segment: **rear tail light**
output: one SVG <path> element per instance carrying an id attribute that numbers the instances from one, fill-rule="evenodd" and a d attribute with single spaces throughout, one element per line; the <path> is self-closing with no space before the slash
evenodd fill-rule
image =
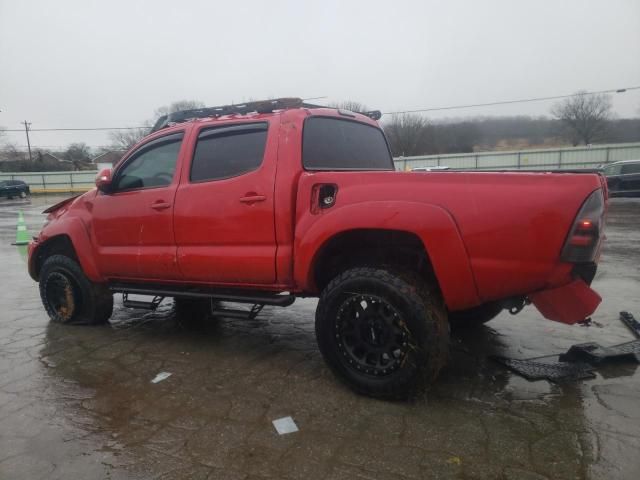
<path id="1" fill-rule="evenodd" d="M 593 262 L 598 254 L 601 236 L 604 226 L 604 220 L 605 204 L 602 190 L 598 189 L 591 194 L 584 203 L 575 219 L 562 251 L 561 260 L 574 263 Z"/>

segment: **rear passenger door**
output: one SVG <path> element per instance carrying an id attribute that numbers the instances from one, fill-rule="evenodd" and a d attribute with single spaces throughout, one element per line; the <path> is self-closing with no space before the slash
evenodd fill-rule
<path id="1" fill-rule="evenodd" d="M 276 281 L 275 268 L 276 246 L 274 220 L 274 186 L 277 156 L 278 118 L 272 118 L 267 121 L 239 122 L 213 127 L 201 127 L 193 137 L 192 159 L 184 165 L 183 178 L 175 199 L 174 219 L 179 267 L 186 281 L 226 284 L 272 284 Z"/>

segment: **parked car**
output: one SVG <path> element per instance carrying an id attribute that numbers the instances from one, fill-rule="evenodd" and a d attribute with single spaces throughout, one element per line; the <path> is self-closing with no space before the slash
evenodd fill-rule
<path id="1" fill-rule="evenodd" d="M 445 171 L 450 170 L 450 166 L 430 166 L 428 167 L 415 167 L 410 170 L 413 172 L 426 172 L 441 171 Z"/>
<path id="2" fill-rule="evenodd" d="M 601 166 L 602 172 L 606 177 L 610 196 L 615 197 L 627 197 L 640 196 L 640 160 L 625 160 Z"/>
<path id="3" fill-rule="evenodd" d="M 599 258 L 606 201 L 605 179 L 598 173 L 498 172 L 441 172 L 436 175 L 396 172 L 387 142 L 373 112 L 369 116 L 285 99 L 176 113 L 158 121 L 152 133 L 135 145 L 112 170 L 103 170 L 96 179 L 96 189 L 48 208 L 47 223 L 29 246 L 28 272 L 39 284 L 43 306 L 53 322 L 99 324 L 107 322 L 112 313 L 114 292 L 124 293 L 124 306 L 153 308 L 158 302 L 129 301 L 129 293 L 176 298 L 176 308 L 212 309 L 215 316 L 253 318 L 263 305 L 289 306 L 298 297 L 319 297 L 314 326 L 320 351 L 335 374 L 358 392 L 385 398 L 406 397 L 435 379 L 448 358 L 449 327 L 487 322 L 505 308 L 516 314 L 530 301 L 549 319 L 569 323 L 581 321 L 593 312 L 602 299 L 589 287 Z M 221 307 L 211 299 L 254 304 L 251 312 Z"/>
<path id="4" fill-rule="evenodd" d="M 19 180 L 4 180 L 0 182 L 0 197 L 5 197 L 9 199 L 16 197 L 24 198 L 30 194 L 30 189 L 28 185 L 24 182 Z"/>

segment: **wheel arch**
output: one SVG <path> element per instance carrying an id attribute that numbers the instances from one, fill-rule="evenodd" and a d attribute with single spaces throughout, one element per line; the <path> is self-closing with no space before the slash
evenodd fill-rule
<path id="1" fill-rule="evenodd" d="M 324 283 L 323 263 L 337 252 L 343 258 L 355 257 L 361 246 L 353 238 L 362 238 L 362 231 L 367 231 L 368 240 L 393 237 L 392 247 L 408 248 L 414 252 L 419 249 L 423 261 L 416 264 L 424 275 L 432 274 L 449 309 L 456 310 L 472 307 L 480 303 L 467 251 L 455 221 L 446 210 L 438 206 L 415 202 L 387 202 L 373 201 L 349 205 L 330 211 L 318 218 L 310 215 L 301 222 L 300 229 L 296 229 L 294 277 L 298 286 L 304 291 L 318 293 Z M 385 260 L 398 253 L 394 251 L 386 253 Z M 340 245 L 343 249 L 336 249 L 335 245 Z M 387 244 L 382 242 L 382 249 Z"/>
<path id="2" fill-rule="evenodd" d="M 40 239 L 30 261 L 30 274 L 36 280 L 38 280 L 42 266 L 48 257 L 55 254 L 59 254 L 67 256 L 78 262 L 84 273 L 91 281 L 99 283 L 104 281 L 99 272 L 93 254 L 93 250 L 87 231 L 82 223 L 79 219 L 74 219 L 63 223 L 64 225 L 55 226 L 52 230 L 47 229 L 46 238 Z"/>

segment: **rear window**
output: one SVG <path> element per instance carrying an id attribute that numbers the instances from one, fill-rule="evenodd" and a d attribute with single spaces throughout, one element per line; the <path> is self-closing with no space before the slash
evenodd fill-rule
<path id="1" fill-rule="evenodd" d="M 312 117 L 305 120 L 303 135 L 303 165 L 308 170 L 394 170 L 393 162 L 385 139 L 381 130 L 375 127 L 354 121 L 323 117 Z"/>

